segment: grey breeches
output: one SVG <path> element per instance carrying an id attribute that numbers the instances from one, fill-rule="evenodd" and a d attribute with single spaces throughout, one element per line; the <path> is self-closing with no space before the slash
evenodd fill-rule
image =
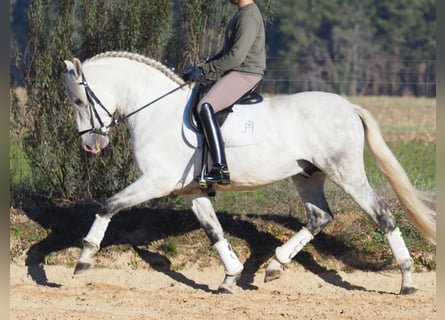
<path id="1" fill-rule="evenodd" d="M 260 81 L 262 77 L 259 75 L 242 73 L 234 71 L 231 71 L 216 82 L 206 94 L 199 102 L 197 106 L 197 110 L 199 115 L 203 103 L 208 103 L 212 106 L 215 113 L 228 107 L 238 100 L 242 96 L 256 85 Z"/>

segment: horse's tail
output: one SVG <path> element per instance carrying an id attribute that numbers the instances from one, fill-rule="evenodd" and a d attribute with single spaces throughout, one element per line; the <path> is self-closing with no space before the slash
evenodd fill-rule
<path id="1" fill-rule="evenodd" d="M 414 188 L 409 179 L 405 171 L 402 167 L 385 142 L 380 131 L 377 121 L 373 117 L 370 112 L 365 109 L 358 106 L 354 105 L 356 113 L 359 115 L 364 126 L 366 139 L 369 147 L 381 171 L 385 174 L 396 194 L 402 206 L 406 211 L 410 219 L 413 223 L 424 236 L 428 240 L 436 245 L 436 212 L 427 206 L 423 200 L 419 191 Z"/>

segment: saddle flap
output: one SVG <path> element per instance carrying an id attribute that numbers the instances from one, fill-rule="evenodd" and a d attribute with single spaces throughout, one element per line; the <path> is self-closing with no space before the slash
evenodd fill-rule
<path id="1" fill-rule="evenodd" d="M 252 89 L 247 92 L 239 99 L 235 103 L 228 107 L 216 113 L 216 117 L 219 124 L 221 128 L 230 113 L 233 112 L 233 105 L 246 105 L 257 104 L 263 101 L 263 97 L 260 93 L 262 83 L 261 79 Z M 190 106 L 188 114 L 189 122 L 197 132 L 202 132 L 198 119 L 198 117 L 195 106 L 198 102 L 208 91 L 214 84 L 216 82 L 207 80 L 196 85 L 192 90 L 191 96 L 188 102 Z"/>
<path id="2" fill-rule="evenodd" d="M 266 107 L 266 103 L 263 101 L 254 106 L 237 104 L 228 109 L 225 109 L 224 119 L 224 123 L 220 125 L 223 138 L 226 148 L 254 144 L 262 140 L 265 132 Z M 193 88 L 184 110 L 182 132 L 185 142 L 195 148 L 200 148 L 204 140 L 203 134 L 198 128 L 198 123 L 193 115 L 193 110 L 196 104 L 196 98 L 193 97 L 196 93 Z"/>

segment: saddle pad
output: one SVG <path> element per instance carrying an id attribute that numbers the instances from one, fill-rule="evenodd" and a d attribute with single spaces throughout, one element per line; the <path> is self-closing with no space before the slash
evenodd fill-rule
<path id="1" fill-rule="evenodd" d="M 235 105 L 233 108 L 233 112 L 229 114 L 222 127 L 221 126 L 221 131 L 223 138 L 226 147 L 235 147 L 255 144 L 262 139 L 262 134 L 264 134 L 264 125 L 265 121 L 264 110 L 264 102 L 252 105 Z"/>
<path id="2" fill-rule="evenodd" d="M 233 105 L 233 111 L 228 116 L 221 128 L 221 131 L 226 148 L 232 147 L 236 147 L 254 144 L 261 141 L 265 132 L 264 128 L 265 124 L 265 106 L 264 101 L 260 103 L 251 105 Z M 203 135 L 195 130 L 187 117 L 190 106 L 189 102 L 185 107 L 182 128 L 182 133 L 185 141 L 191 146 L 197 148 L 201 146 L 203 139 Z"/>

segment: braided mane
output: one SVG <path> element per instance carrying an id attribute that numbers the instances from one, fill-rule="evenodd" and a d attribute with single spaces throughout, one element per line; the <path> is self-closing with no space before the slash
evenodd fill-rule
<path id="1" fill-rule="evenodd" d="M 170 79 L 181 85 L 184 83 L 183 79 L 181 78 L 170 69 L 163 64 L 151 58 L 146 57 L 140 54 L 123 51 L 109 51 L 102 53 L 98 54 L 90 58 L 85 61 L 86 62 L 97 60 L 102 58 L 113 57 L 124 58 L 135 61 L 143 63 L 151 67 L 153 67 L 157 70 L 161 72 L 165 75 Z"/>

